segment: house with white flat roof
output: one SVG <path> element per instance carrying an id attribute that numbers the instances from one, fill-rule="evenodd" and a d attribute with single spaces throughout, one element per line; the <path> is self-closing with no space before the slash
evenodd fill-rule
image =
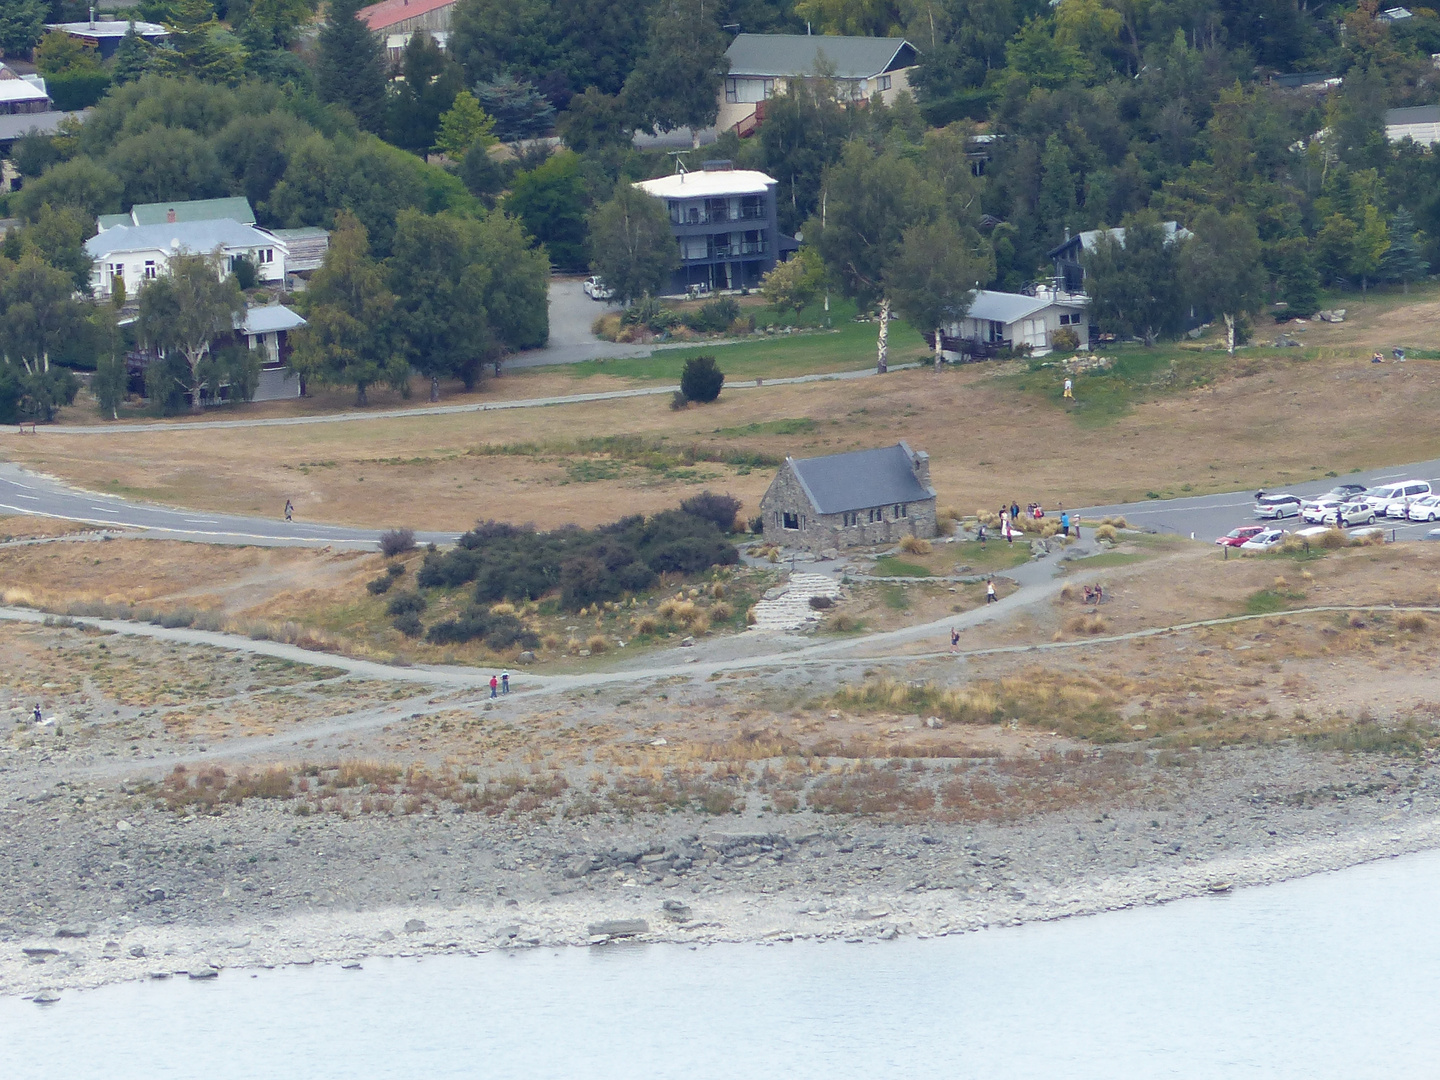
<path id="1" fill-rule="evenodd" d="M 782 254 L 797 247 L 795 240 L 778 232 L 775 179 L 755 170 L 734 170 L 729 161 L 709 161 L 702 171 L 689 171 L 636 183 L 636 187 L 666 203 L 671 229 L 679 246 L 680 264 L 672 276 L 671 293 L 682 294 L 698 286 L 711 291 L 757 288 L 761 277 L 774 266 Z"/>

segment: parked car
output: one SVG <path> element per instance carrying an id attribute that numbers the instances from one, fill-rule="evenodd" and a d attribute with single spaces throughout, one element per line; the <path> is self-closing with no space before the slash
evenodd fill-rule
<path id="1" fill-rule="evenodd" d="M 1302 529 L 1298 530 L 1293 534 L 1300 538 L 1308 540 L 1315 539 L 1332 531 L 1333 526 L 1315 525 Z"/>
<path id="2" fill-rule="evenodd" d="M 613 299 L 614 295 L 613 290 L 606 286 L 601 278 L 597 276 L 592 276 L 586 279 L 582 287 L 586 295 L 597 301 L 607 301 Z"/>
<path id="3" fill-rule="evenodd" d="M 1265 530 L 1265 526 L 1246 526 L 1233 530 L 1214 542 L 1218 545 L 1232 547 L 1239 547 L 1246 541 Z"/>
<path id="4" fill-rule="evenodd" d="M 1325 501 L 1331 501 L 1339 503 L 1348 502 L 1365 491 L 1365 485 L 1351 483 L 1338 485 L 1328 491 L 1309 499 L 1302 499 L 1302 510 Z"/>
<path id="5" fill-rule="evenodd" d="M 1266 551 L 1278 547 L 1289 534 L 1287 530 L 1271 529 L 1260 533 L 1240 545 L 1241 550 Z"/>
<path id="6" fill-rule="evenodd" d="M 1432 522 L 1440 520 L 1440 495 L 1430 495 L 1415 500 L 1408 505 L 1406 517 L 1412 521 L 1418 521 Z"/>
<path id="7" fill-rule="evenodd" d="M 1340 500 L 1326 499 L 1304 505 L 1300 516 L 1304 522 L 1322 525 L 1333 525 L 1336 521 L 1336 512 L 1341 504 Z"/>
<path id="8" fill-rule="evenodd" d="M 1433 494 L 1429 482 L 1421 480 L 1407 480 L 1368 489 L 1361 498 L 1374 512 L 1377 517 L 1393 516 L 1402 518 L 1410 503 L 1418 498 Z M 1392 506 L 1398 511 L 1391 515 Z"/>
<path id="9" fill-rule="evenodd" d="M 1422 539 L 1429 541 L 1440 541 L 1440 528 L 1429 530 Z"/>
<path id="10" fill-rule="evenodd" d="M 1341 508 L 1345 523 L 1348 527 L 1360 524 L 1373 524 L 1376 514 L 1374 509 L 1364 498 L 1346 504 Z"/>
<path id="11" fill-rule="evenodd" d="M 1282 519 L 1289 516 L 1298 516 L 1301 511 L 1301 501 L 1298 496 L 1287 493 L 1268 494 L 1262 492 L 1256 496 L 1254 509 L 1257 517 L 1275 519 Z"/>

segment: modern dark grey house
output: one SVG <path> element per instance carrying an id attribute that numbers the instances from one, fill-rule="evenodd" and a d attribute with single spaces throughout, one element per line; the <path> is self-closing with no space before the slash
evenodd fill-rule
<path id="1" fill-rule="evenodd" d="M 892 446 L 805 459 L 787 458 L 760 502 L 764 539 L 787 547 L 802 548 L 818 553 L 831 549 L 895 543 L 907 536 L 932 538 L 937 532 L 936 494 L 930 482 L 928 453 L 912 450 L 902 441 Z"/>
<path id="2" fill-rule="evenodd" d="M 670 176 L 640 182 L 635 186 L 666 202 L 672 231 L 680 248 L 680 264 L 672 276 L 671 293 L 682 294 L 699 285 L 714 291 L 757 288 L 761 277 L 775 266 L 782 254 L 798 247 L 793 238 L 779 234 L 776 204 L 776 180 L 761 172 L 733 169 L 728 161 L 706 162 L 703 171 L 678 172 Z"/>

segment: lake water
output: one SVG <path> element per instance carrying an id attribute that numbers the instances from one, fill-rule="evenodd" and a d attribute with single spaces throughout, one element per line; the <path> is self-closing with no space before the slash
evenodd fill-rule
<path id="1" fill-rule="evenodd" d="M 173 979 L 69 993 L 49 1008 L 14 999 L 0 1001 L 0 1078 L 330 1078 L 429 1080 L 445 1077 L 524 1078 L 1019 1078 L 1440 1077 L 1440 852 L 1430 852 L 1227 896 L 928 941 L 709 946 L 622 946 L 367 962 L 359 972 L 331 967 L 224 973 L 214 982 Z"/>

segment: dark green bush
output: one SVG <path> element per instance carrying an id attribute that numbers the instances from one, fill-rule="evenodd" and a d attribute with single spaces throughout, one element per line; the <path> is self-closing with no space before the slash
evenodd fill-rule
<path id="1" fill-rule="evenodd" d="M 463 643 L 482 638 L 488 646 L 498 651 L 519 644 L 531 649 L 539 645 L 539 637 L 514 615 L 495 614 L 479 606 L 468 608 L 457 617 L 432 625 L 426 634 L 426 639 L 435 644 Z"/>
<path id="2" fill-rule="evenodd" d="M 416 613 L 408 612 L 396 616 L 393 620 L 392 626 L 407 637 L 418 638 L 424 635 L 424 626 Z"/>
<path id="3" fill-rule="evenodd" d="M 395 595 L 387 604 L 387 613 L 393 616 L 409 614 L 418 614 L 426 609 L 427 603 L 425 598 L 419 592 L 408 592 Z"/>
<path id="4" fill-rule="evenodd" d="M 724 375 L 718 368 L 714 356 L 706 354 L 691 358 L 685 362 L 681 378 L 681 391 L 689 401 L 704 403 L 712 402 L 718 398 L 724 381 Z"/>
<path id="5" fill-rule="evenodd" d="M 683 501 L 680 508 L 683 512 L 712 522 L 723 532 L 728 533 L 733 530 L 736 517 L 742 505 L 739 500 L 728 494 L 718 494 L 706 490 Z"/>
<path id="6" fill-rule="evenodd" d="M 388 591 L 395 578 L 387 574 L 374 579 L 367 583 L 367 591 L 372 595 L 381 595 Z"/>
<path id="7" fill-rule="evenodd" d="M 740 309 L 738 303 L 731 297 L 721 297 L 706 302 L 699 308 L 686 314 L 683 321 L 686 326 L 699 333 L 718 333 L 729 329 L 730 325 L 740 317 Z"/>

